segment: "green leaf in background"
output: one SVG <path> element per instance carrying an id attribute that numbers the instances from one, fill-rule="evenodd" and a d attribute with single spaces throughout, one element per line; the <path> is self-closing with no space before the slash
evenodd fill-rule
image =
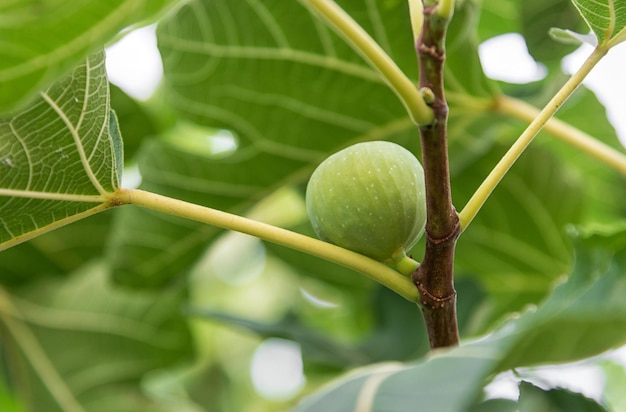
<path id="1" fill-rule="evenodd" d="M 117 86 L 110 84 L 111 102 L 111 107 L 115 113 L 118 121 L 120 132 L 123 137 L 124 149 L 124 158 L 132 162 L 142 143 L 147 140 L 155 137 L 169 129 L 174 120 L 170 119 L 172 116 L 156 104 L 152 104 L 152 102 L 139 102 L 127 94 Z"/>
<path id="2" fill-rule="evenodd" d="M 10 391 L 6 382 L 2 380 L 2 376 L 0 376 L 0 409 L 4 412 L 23 412 L 22 405 Z M 0 350 L 2 349 L 0 346 Z"/>
<path id="3" fill-rule="evenodd" d="M 397 365 L 392 369 L 382 373 L 361 373 L 358 379 L 346 378 L 304 401 L 296 411 L 303 412 L 324 410 L 330 412 L 353 409 L 360 398 L 371 411 L 400 412 L 418 405 L 425 410 L 435 410 L 439 412 L 455 412 L 466 410 L 478 400 L 486 379 L 501 371 L 517 367 L 573 361 L 598 354 L 626 343 L 626 304 L 623 297 L 626 293 L 626 250 L 613 250 L 596 247 L 585 239 L 579 239 L 575 267 L 568 280 L 556 287 L 553 293 L 538 308 L 529 310 L 517 319 L 508 322 L 485 338 L 463 344 L 459 347 L 434 353 L 426 360 L 415 365 Z M 608 245 L 610 238 L 624 236 L 623 232 L 616 231 L 606 236 Z M 338 403 L 340 398 L 348 405 Z"/>
<path id="4" fill-rule="evenodd" d="M 322 333 L 304 325 L 296 313 L 287 313 L 282 319 L 273 323 L 261 322 L 222 311 L 202 308 L 190 308 L 188 312 L 191 316 L 224 323 L 231 327 L 238 328 L 252 332 L 264 338 L 280 338 L 290 340 L 299 343 L 304 357 L 309 362 L 318 363 L 328 366 L 343 368 L 366 364 L 371 361 L 367 353 L 363 353 L 356 348 L 340 343 Z"/>
<path id="5" fill-rule="evenodd" d="M 15 109 L 59 77 L 68 73 L 88 55 L 102 47 L 124 28 L 130 25 L 150 18 L 154 18 L 176 2 L 172 0 L 112 0 L 108 1 L 86 0 L 48 0 L 42 1 L 17 0 L 0 3 L 0 113 Z"/>
<path id="6" fill-rule="evenodd" d="M 626 3 L 618 0 L 571 0 L 585 21 L 597 37 L 599 43 L 607 43 L 612 46 L 622 41 L 626 40 Z"/>
<path id="7" fill-rule="evenodd" d="M 212 156 L 192 151 L 169 142 L 151 141 L 146 144 L 139 153 L 139 166 L 142 177 L 141 188 L 199 204 L 240 213 L 265 196 L 273 189 L 280 187 L 275 182 L 288 176 L 294 168 L 302 167 L 303 163 L 296 161 L 274 161 L 271 155 L 261 153 L 243 167 L 239 160 L 247 158 L 247 153 L 241 150 L 226 156 Z M 185 271 L 196 259 L 221 230 L 217 228 L 143 209 L 128 208 L 121 211 L 110 250 L 115 267 L 114 276 L 121 283 L 138 286 L 162 286 Z M 221 182 L 225 176 L 230 182 Z"/>
<path id="8" fill-rule="evenodd" d="M 584 195 L 580 200 L 582 212 L 580 222 L 598 221 L 605 223 L 613 222 L 626 214 L 626 178 L 583 151 L 561 140 L 544 130 L 535 139 L 533 146 L 550 152 L 559 160 L 562 177 L 570 184 L 575 181 Z M 618 151 L 623 151 L 624 147 L 618 138 L 615 128 L 607 119 L 606 109 L 593 92 L 582 85 L 568 100 L 555 117 L 577 128 Z M 522 99 L 538 108 L 545 105 L 554 91 L 549 79 L 544 79 L 535 90 L 525 85 L 503 85 L 506 94 Z M 527 123 L 508 119 L 500 132 L 503 136 L 507 136 L 510 141 L 521 134 Z M 565 76 L 561 75 L 560 82 L 565 80 Z M 609 192 L 613 196 L 605 196 Z M 554 77 L 551 81 L 558 81 Z"/>
<path id="9" fill-rule="evenodd" d="M 100 264 L 84 266 L 66 281 L 48 279 L 9 294 L 6 289 L 1 289 L 0 322 L 0 335 L 6 346 L 2 347 L 10 376 L 22 400 L 30 411 L 103 411 L 159 411 L 176 410 L 174 405 L 163 408 L 147 399 L 138 391 L 139 383 L 147 373 L 188 362 L 192 352 L 190 334 L 179 310 L 184 293 L 171 291 L 160 293 L 129 293 L 110 288 L 106 267 Z"/>
<path id="10" fill-rule="evenodd" d="M 122 144 L 115 116 L 109 109 L 109 91 L 104 65 L 104 53 L 100 52 L 92 56 L 73 71 L 71 75 L 49 87 L 28 107 L 19 112 L 0 119 L 0 251 L 57 227 L 105 209 L 107 196 L 118 188 L 122 165 Z"/>
<path id="11" fill-rule="evenodd" d="M 222 0 L 218 1 L 192 1 L 158 29 L 159 47 L 163 55 L 169 101 L 185 116 L 208 126 L 228 128 L 236 133 L 240 150 L 248 152 L 249 158 L 265 155 L 277 162 L 286 161 L 318 162 L 327 152 L 335 150 L 347 142 L 365 139 L 367 134 L 376 133 L 378 138 L 385 138 L 404 130 L 413 129 L 400 103 L 378 75 L 339 37 L 309 12 L 300 2 L 288 1 L 236 2 Z M 391 25 L 395 19 L 385 19 L 379 7 L 372 5 L 373 22 L 369 20 L 361 4 L 351 8 L 357 21 L 367 23 L 365 28 L 397 46 L 404 45 L 400 57 L 412 53 L 407 5 L 391 3 L 392 10 L 405 18 L 404 24 Z M 367 105 L 362 103 L 369 100 L 376 104 Z"/>
<path id="12" fill-rule="evenodd" d="M 112 212 L 106 211 L 44 234 L 33 239 L 10 248 L 0 253 L 0 284 L 9 287 L 15 287 L 26 284 L 35 280 L 51 277 L 65 277 L 87 262 L 100 258 L 104 249 L 113 219 Z"/>
<path id="13" fill-rule="evenodd" d="M 533 147 L 524 154 L 504 178 L 469 228 L 462 235 L 456 248 L 455 268 L 460 278 L 469 276 L 481 283 L 491 297 L 491 314 L 484 319 L 484 327 L 492 326 L 491 322 L 512 311 L 518 311 L 530 303 L 538 303 L 550 290 L 555 280 L 570 270 L 572 258 L 572 248 L 570 240 L 565 232 L 565 225 L 580 221 L 584 198 L 579 181 L 567 175 L 561 164 L 554 155 L 545 149 Z M 496 146 L 468 168 L 455 174 L 453 181 L 455 202 L 462 205 L 501 156 L 506 147 Z"/>
<path id="14" fill-rule="evenodd" d="M 572 411 L 583 412 L 607 412 L 607 409 L 591 399 L 587 398 L 581 394 L 572 392 L 564 389 L 556 389 L 544 390 L 528 382 L 521 382 L 520 387 L 519 412 L 568 412 Z"/>
<path id="15" fill-rule="evenodd" d="M 477 31 L 480 41 L 484 41 L 493 37 L 504 34 L 514 32 L 520 32 L 519 24 L 520 6 L 520 2 L 516 0 L 481 0 L 480 20 L 477 23 Z"/>
<path id="16" fill-rule="evenodd" d="M 550 29 L 554 27 L 563 27 L 573 29 L 577 29 L 580 21 L 579 16 L 575 8 L 571 4 L 571 0 L 527 0 L 520 3 L 521 34 L 523 35 L 529 52 L 534 59 L 552 66 L 556 70 L 560 69 L 560 63 L 562 58 L 575 50 L 575 46 L 567 46 L 563 44 L 552 40 L 549 34 Z"/>
<path id="17" fill-rule="evenodd" d="M 480 7 L 476 3 L 468 1 L 456 9 L 454 17 L 449 25 L 446 37 L 446 63 L 444 67 L 446 94 L 454 99 L 454 95 L 467 97 L 477 97 L 488 100 L 499 92 L 497 84 L 485 76 L 478 53 L 479 37 L 477 28 L 480 17 Z M 450 147 L 451 154 L 457 154 L 456 147 Z M 450 138 L 450 143 L 455 144 L 454 140 Z M 458 115 L 467 113 L 456 113 Z"/>
<path id="18" fill-rule="evenodd" d="M 492 297 L 492 321 L 509 312 L 518 310 L 530 303 L 537 303 L 550 289 L 555 278 L 570 270 L 571 258 L 571 245 L 565 233 L 566 225 L 599 222 L 610 227 L 626 214 L 626 179 L 595 159 L 544 131 L 539 134 L 531 146 L 507 175 L 457 244 L 455 265 L 459 278 L 468 275 L 480 280 Z M 465 153 L 460 153 L 451 159 L 451 173 L 454 203 L 459 210 L 510 144 L 526 127 L 525 122 L 489 113 L 475 113 L 473 123 L 466 122 L 471 116 L 457 119 L 452 108 L 449 137 L 453 141 L 459 136 L 474 135 Z M 584 87 L 580 87 L 559 112 L 558 118 L 584 131 L 617 150 L 623 150 L 614 128 L 607 120 L 605 109 L 594 94 Z M 505 93 L 541 107 L 549 97 L 551 92 L 547 79 L 535 88 L 528 85 L 501 84 Z M 484 326 L 491 326 L 486 317 Z M 500 241 L 492 242 L 495 235 Z"/>

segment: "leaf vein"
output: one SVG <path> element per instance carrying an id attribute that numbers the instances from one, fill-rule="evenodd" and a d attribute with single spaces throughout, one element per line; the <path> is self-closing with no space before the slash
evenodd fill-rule
<path id="1" fill-rule="evenodd" d="M 50 106 L 54 110 L 70 132 L 74 140 L 81 162 L 86 173 L 93 186 L 100 194 L 105 195 L 107 192 L 102 186 L 95 175 L 88 160 L 83 146 L 77 129 L 66 115 L 58 104 L 45 92 L 41 92 L 42 97 Z"/>

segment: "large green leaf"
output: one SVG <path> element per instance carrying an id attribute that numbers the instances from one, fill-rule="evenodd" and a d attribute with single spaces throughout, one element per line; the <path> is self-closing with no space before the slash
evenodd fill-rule
<path id="1" fill-rule="evenodd" d="M 463 344 L 457 348 L 434 353 L 429 359 L 415 365 L 396 365 L 383 371 L 370 372 L 366 370 L 357 375 L 349 376 L 303 402 L 296 410 L 300 412 L 321 410 L 332 411 L 354 410 L 357 402 L 373 411 L 397 412 L 412 409 L 417 405 L 425 410 L 452 412 L 467 410 L 479 397 L 486 379 L 496 373 L 511 368 L 541 364 L 572 361 L 591 356 L 624 344 L 626 340 L 626 304 L 623 297 L 626 292 L 626 251 L 622 248 L 616 251 L 593 246 L 598 237 L 579 241 L 576 258 L 576 265 L 568 280 L 556 287 L 553 294 L 537 308 L 529 310 L 517 319 L 509 321 L 485 338 Z M 624 231 L 605 236 L 603 244 L 611 244 L 617 238 L 623 239 Z"/>
<path id="2" fill-rule="evenodd" d="M 109 91 L 104 65 L 104 54 L 100 52 L 90 57 L 67 77 L 56 83 L 44 91 L 26 108 L 21 111 L 0 119 L 0 250 L 21 242 L 44 232 L 94 213 L 107 207 L 106 202 L 107 195 L 118 188 L 122 165 L 122 145 L 115 116 L 109 109 Z"/>
<path id="3" fill-rule="evenodd" d="M 114 0 L 110 1 L 74 0 L 70 2 L 63 0 L 48 0 L 42 1 L 17 0 L 0 3 L 0 112 L 12 110 L 62 75 L 66 74 L 85 57 L 105 45 L 121 30 L 129 25 L 162 13 L 174 0 Z"/>
<path id="4" fill-rule="evenodd" d="M 13 385 L 20 394 L 20 399 L 33 411 L 154 411 L 173 410 L 148 401 L 138 390 L 140 380 L 149 372 L 177 365 L 189 359 L 192 350 L 190 335 L 185 322 L 180 313 L 180 304 L 184 294 L 179 292 L 149 293 L 129 293 L 112 289 L 104 265 L 87 265 L 67 281 L 49 280 L 33 284 L 10 295 L 6 289 L 1 290 L 0 335 L 7 346 L 2 347 Z"/>

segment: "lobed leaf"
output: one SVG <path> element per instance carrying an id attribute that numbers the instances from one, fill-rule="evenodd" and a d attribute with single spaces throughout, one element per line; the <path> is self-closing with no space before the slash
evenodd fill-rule
<path id="1" fill-rule="evenodd" d="M 46 89 L 27 108 L 0 119 L 0 251 L 46 231 L 97 212 L 107 207 L 106 203 L 107 195 L 118 189 L 122 165 L 122 144 L 115 116 L 109 109 L 109 92 L 104 63 L 104 53 L 100 52 L 90 57 L 69 76 Z"/>

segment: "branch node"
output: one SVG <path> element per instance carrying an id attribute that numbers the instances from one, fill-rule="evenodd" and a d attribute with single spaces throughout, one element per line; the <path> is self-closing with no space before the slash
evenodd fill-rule
<path id="1" fill-rule="evenodd" d="M 442 63 L 445 59 L 445 52 L 440 51 L 434 44 L 429 46 L 421 42 L 418 46 L 418 52 L 423 55 L 426 55 L 435 60 Z"/>
<path id="2" fill-rule="evenodd" d="M 460 221 L 457 214 L 454 210 L 455 218 L 453 218 L 454 224 L 453 228 L 449 233 L 442 237 L 437 237 L 431 236 L 430 231 L 426 230 L 427 239 L 435 245 L 439 245 L 457 239 L 461 232 L 461 228 Z"/>
<path id="3" fill-rule="evenodd" d="M 440 297 L 433 294 L 425 287 L 421 280 L 424 276 L 422 272 L 418 269 L 413 277 L 414 282 L 419 292 L 419 300 L 422 307 L 430 309 L 440 309 L 446 306 L 451 301 L 456 300 L 456 291 L 454 291 L 450 294 L 446 296 Z"/>

